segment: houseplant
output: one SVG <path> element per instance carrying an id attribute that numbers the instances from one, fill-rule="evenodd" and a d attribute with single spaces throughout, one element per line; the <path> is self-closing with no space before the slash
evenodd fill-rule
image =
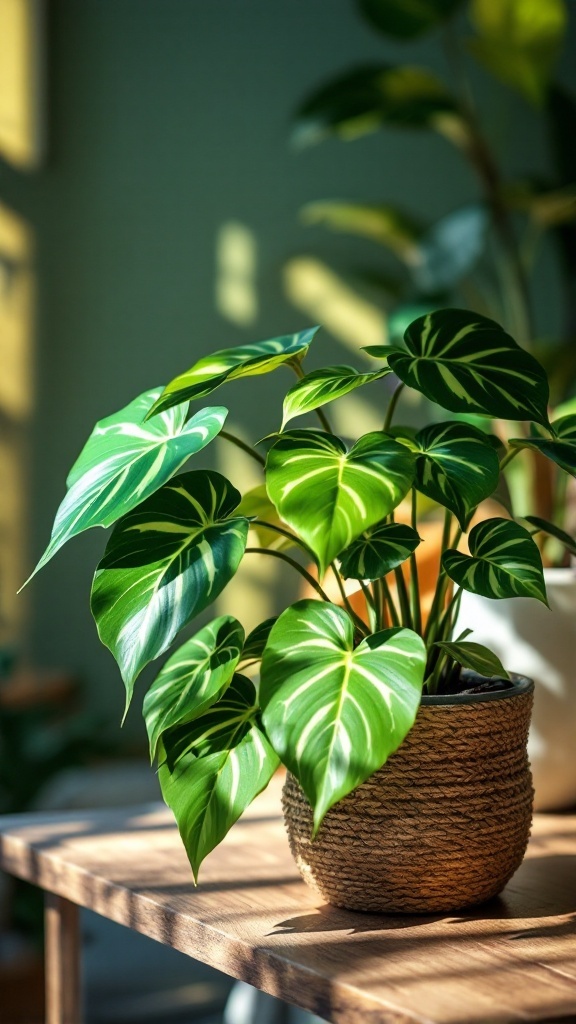
<path id="1" fill-rule="evenodd" d="M 529 0 L 423 0 L 409 9 L 394 0 L 352 0 L 357 13 L 374 35 L 376 58 L 344 68 L 318 84 L 305 96 L 294 116 L 294 140 L 303 147 L 338 139 L 345 145 L 376 131 L 385 137 L 359 147 L 358 181 L 377 160 L 392 186 L 399 176 L 389 174 L 403 132 L 417 132 L 429 139 L 432 164 L 439 137 L 470 177 L 470 194 L 466 202 L 450 203 L 439 219 L 431 220 L 426 206 L 431 168 L 424 151 L 419 166 L 420 202 L 395 203 L 386 192 L 369 201 L 345 194 L 317 197 L 302 209 L 303 222 L 364 240 L 368 267 L 346 269 L 353 286 L 384 309 L 386 328 L 393 343 L 417 313 L 447 305 L 467 305 L 501 323 L 549 372 L 552 407 L 573 399 L 576 386 L 574 280 L 576 265 L 576 156 L 573 141 L 576 122 L 576 101 L 557 72 L 572 13 L 566 0 L 539 4 Z M 498 651 L 515 649 L 516 668 L 534 678 L 537 683 L 530 746 L 537 807 L 551 810 L 573 805 L 576 800 L 576 693 L 571 668 L 576 632 L 576 575 L 566 548 L 544 537 L 540 539 L 551 611 L 512 602 L 494 607 L 480 597 L 464 595 L 460 625 L 474 624 L 478 639 L 497 636 Z M 566 499 L 565 476 L 536 454 L 515 463 L 508 482 L 521 510 L 554 521 L 568 531 L 576 526 L 575 491 Z M 531 146 L 520 162 L 514 122 L 531 118 Z"/>
<path id="2" fill-rule="evenodd" d="M 316 598 L 298 602 L 245 637 L 241 623 L 231 615 L 214 618 L 170 656 L 144 698 L 144 715 L 165 798 L 173 810 L 196 878 L 202 862 L 283 761 L 306 795 L 313 812 L 290 779 L 285 796 L 298 821 L 313 813 L 314 842 L 292 823 L 292 839 L 305 875 L 310 873 L 302 846 L 318 849 L 341 800 L 377 773 L 398 747 L 397 761 L 415 741 L 421 697 L 436 707 L 445 740 L 469 709 L 474 759 L 488 745 L 487 767 L 478 761 L 472 781 L 461 727 L 451 739 L 458 754 L 450 763 L 449 816 L 458 818 L 447 855 L 474 838 L 473 812 L 480 796 L 480 829 L 491 856 L 472 860 L 475 878 L 488 861 L 488 881 L 422 896 L 422 910 L 475 902 L 497 893 L 521 860 L 529 832 L 531 793 L 525 750 L 531 684 L 511 679 L 489 650 L 451 632 L 463 589 L 496 599 L 524 596 L 547 602 L 540 552 L 531 534 L 538 529 L 563 538 L 557 527 L 540 520 L 523 525 L 500 516 L 468 528 L 477 506 L 497 490 L 501 473 L 527 446 L 539 444 L 545 455 L 566 470 L 576 465 L 576 416 L 550 425 L 546 373 L 497 323 L 466 311 L 446 309 L 415 320 L 406 331 L 405 346 L 372 349 L 376 369 L 367 373 L 337 365 L 306 373 L 302 365 L 317 329 L 219 352 L 200 361 L 165 387 L 147 392 L 118 413 L 99 422 L 68 476 L 68 491 L 58 511 L 49 545 L 36 568 L 43 566 L 69 538 L 94 525 L 114 527 L 94 578 L 91 605 L 101 640 L 116 657 L 125 685 L 127 709 L 139 671 L 171 646 L 182 628 L 216 599 L 247 555 L 274 556 L 304 575 Z M 246 448 L 245 443 L 222 429 L 227 409 L 209 406 L 188 417 L 188 407 L 233 379 L 267 373 L 285 364 L 298 378 L 285 397 L 281 429 L 250 450 L 262 468 L 268 495 L 243 498 L 229 480 L 208 469 L 179 473 L 185 461 L 217 436 Z M 350 449 L 331 432 L 325 406 L 337 398 L 394 372 L 399 380 L 380 427 L 356 441 Z M 442 568 L 426 622 L 420 608 L 417 566 L 419 494 L 445 510 Z M 449 420 L 415 433 L 394 423 L 397 398 L 406 385 L 451 412 Z M 476 426 L 453 420 L 461 412 L 531 424 L 536 436 L 513 438 L 507 446 Z M 353 609 L 343 581 L 355 578 L 366 602 L 364 616 Z M 438 752 L 428 750 L 428 804 L 441 805 L 440 791 L 429 801 Z M 338 583 L 342 605 L 330 601 L 323 587 L 328 569 Z M 292 420 L 313 411 L 322 429 L 292 428 Z M 384 895 L 369 908 L 415 909 Z M 315 577 L 287 549 L 289 545 L 318 567 Z M 481 681 L 479 694 L 476 677 L 460 679 L 462 667 L 498 681 Z M 351 903 L 316 878 L 316 884 L 336 902 Z M 261 680 L 258 687 L 245 673 L 261 661 Z M 410 524 L 395 519 L 405 501 L 410 507 Z M 284 548 L 266 547 L 271 533 L 287 542 Z M 486 835 L 486 797 L 495 816 Z M 421 861 L 422 823 L 417 821 L 418 865 Z M 444 853 L 435 851 L 434 874 L 440 872 Z M 398 820 L 396 803 L 395 839 L 407 822 Z M 456 549 L 465 534 L 470 553 Z M 393 772 L 394 758 L 381 771 Z"/>

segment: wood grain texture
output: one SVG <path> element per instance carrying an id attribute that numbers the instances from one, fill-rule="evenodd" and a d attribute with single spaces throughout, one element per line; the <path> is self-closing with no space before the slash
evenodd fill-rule
<path id="1" fill-rule="evenodd" d="M 279 813 L 281 778 L 276 779 L 202 867 L 200 885 L 194 890 L 190 869 L 169 811 L 158 807 L 119 811 L 23 816 L 0 819 L 0 867 L 105 916 L 339 1024 L 505 1024 L 518 1021 L 576 1021 L 576 815 L 537 815 L 526 860 L 498 900 L 467 913 L 421 917 L 363 915 L 319 905 L 318 897 L 301 882 L 290 856 Z"/>
<path id="2" fill-rule="evenodd" d="M 46 1024 L 82 1024 L 82 1007 L 80 977 L 80 963 L 81 957 L 79 919 L 79 910 L 77 905 L 48 891 L 45 898 L 46 992 Z"/>

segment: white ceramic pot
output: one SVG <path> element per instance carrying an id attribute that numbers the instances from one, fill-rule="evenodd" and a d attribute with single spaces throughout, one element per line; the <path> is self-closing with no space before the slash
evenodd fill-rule
<path id="1" fill-rule="evenodd" d="M 534 709 L 528 749 L 535 786 L 535 810 L 557 810 L 576 806 L 576 568 L 546 569 L 545 574 L 550 610 L 534 599 L 489 600 L 464 592 L 455 635 L 467 626 L 474 631 L 469 639 L 489 646 L 499 657 L 506 669 L 527 676 L 535 681 Z"/>

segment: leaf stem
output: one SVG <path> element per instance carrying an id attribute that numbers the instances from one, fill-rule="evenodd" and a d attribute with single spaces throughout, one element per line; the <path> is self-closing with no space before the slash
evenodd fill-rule
<path id="1" fill-rule="evenodd" d="M 342 599 L 344 606 L 346 610 L 360 630 L 365 633 L 369 632 L 367 625 L 364 621 L 355 611 L 350 602 L 345 590 L 343 582 L 334 562 L 332 562 L 330 566 L 334 574 Z"/>
<path id="2" fill-rule="evenodd" d="M 332 603 L 329 597 L 315 578 L 297 562 L 283 552 L 273 549 L 269 549 L 258 547 L 247 547 L 244 554 L 262 554 L 277 558 L 291 565 L 308 582 L 324 601 L 328 603 Z"/>
<path id="3" fill-rule="evenodd" d="M 400 382 L 393 393 L 386 414 L 382 430 L 385 434 L 389 430 L 396 408 L 400 395 L 405 386 L 403 382 Z"/>
<path id="4" fill-rule="evenodd" d="M 417 561 L 414 551 L 410 553 L 410 589 L 412 612 L 412 617 L 415 631 L 420 634 L 422 633 L 422 619 L 420 601 L 420 592 Z M 417 533 L 417 492 L 415 486 L 412 489 L 412 528 Z"/>
<path id="5" fill-rule="evenodd" d="M 499 468 L 501 473 L 505 469 L 509 463 L 519 454 L 522 449 L 520 448 L 510 448 L 506 454 L 500 462 Z"/>
<path id="6" fill-rule="evenodd" d="M 257 527 L 258 526 L 268 529 L 281 535 L 287 538 L 304 551 L 314 560 L 314 556 L 310 548 L 302 540 L 289 530 L 280 526 L 258 518 L 251 520 L 251 526 Z"/>
<path id="7" fill-rule="evenodd" d="M 387 604 L 387 606 L 393 626 L 397 627 L 401 625 L 400 617 L 399 615 L 388 584 L 385 578 L 381 578 L 377 583 L 381 588 L 383 597 Z"/>
<path id="8" fill-rule="evenodd" d="M 394 571 L 396 582 L 400 608 L 402 625 L 408 628 L 412 628 L 412 618 L 407 588 L 401 568 L 397 567 Z"/>
<path id="9" fill-rule="evenodd" d="M 244 451 L 248 454 L 264 468 L 266 464 L 266 460 L 248 444 L 243 441 L 235 435 L 227 431 L 221 430 L 218 436 L 232 443 Z"/>
<path id="10" fill-rule="evenodd" d="M 372 632 L 376 632 L 378 628 L 378 624 L 376 608 L 373 596 L 370 591 L 369 587 L 361 580 L 359 580 L 360 587 L 364 596 L 369 619 L 369 624 Z"/>

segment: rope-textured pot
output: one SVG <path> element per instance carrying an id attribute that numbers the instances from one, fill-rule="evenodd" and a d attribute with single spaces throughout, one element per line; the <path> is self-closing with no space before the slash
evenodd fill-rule
<path id="1" fill-rule="evenodd" d="M 283 808 L 291 849 L 303 878 L 332 904 L 354 910 L 415 913 L 450 911 L 477 904 L 498 894 L 520 865 L 530 834 L 533 790 L 526 750 L 534 683 L 515 675 L 513 689 L 472 695 L 424 697 L 412 731 L 384 767 L 328 812 L 315 839 L 311 841 L 312 811 L 297 781 L 288 773 L 283 792 Z"/>

